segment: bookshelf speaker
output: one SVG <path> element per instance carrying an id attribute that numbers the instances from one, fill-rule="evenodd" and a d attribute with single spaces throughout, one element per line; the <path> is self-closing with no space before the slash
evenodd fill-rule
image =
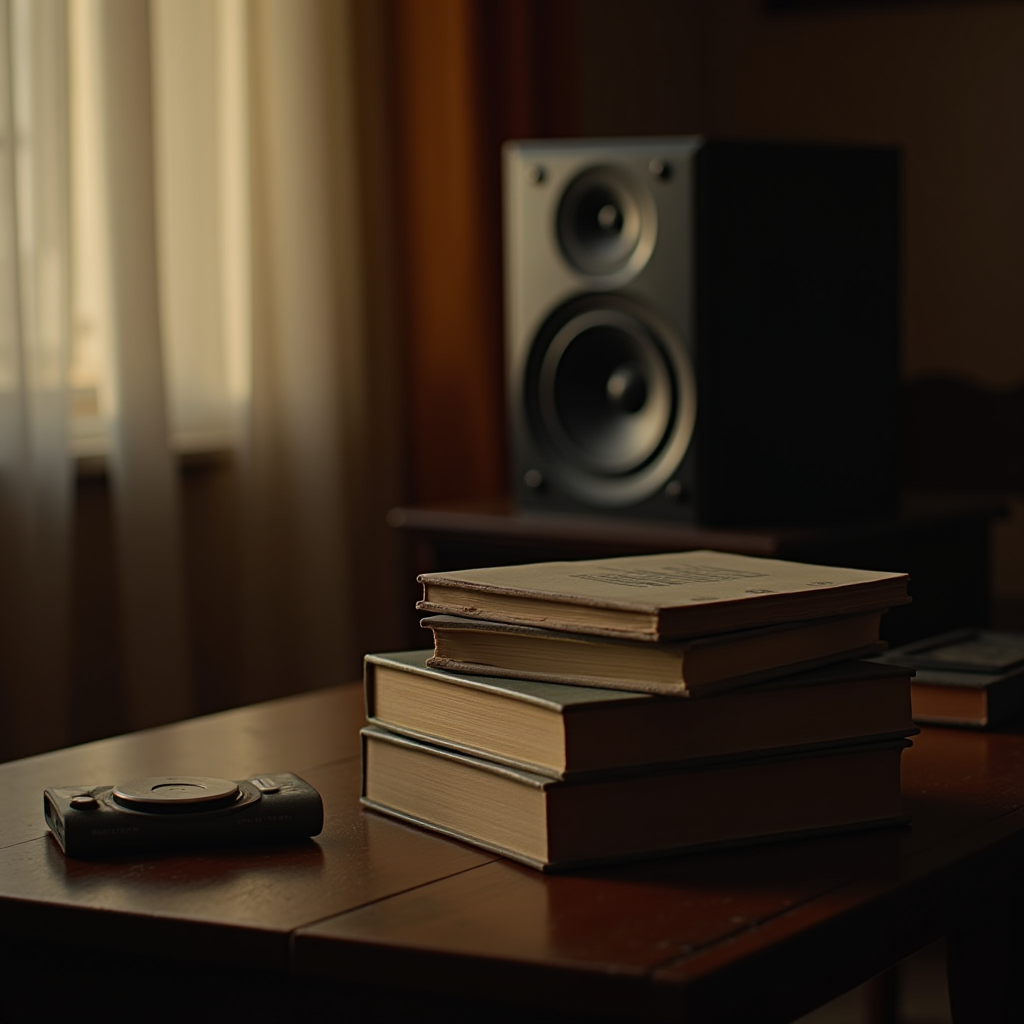
<path id="1" fill-rule="evenodd" d="M 514 494 L 522 507 L 609 513 L 737 525 L 810 522 L 890 512 L 896 500 L 899 346 L 899 154 L 886 148 L 731 141 L 684 138 L 509 142 L 504 147 L 506 374 Z"/>

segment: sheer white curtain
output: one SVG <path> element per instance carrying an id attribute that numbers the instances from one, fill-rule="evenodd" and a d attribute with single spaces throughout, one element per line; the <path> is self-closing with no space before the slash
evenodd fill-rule
<path id="1" fill-rule="evenodd" d="M 83 364 L 96 369 L 98 447 L 107 451 L 117 600 L 123 725 L 137 727 L 185 716 L 203 704 L 195 690 L 212 646 L 231 650 L 216 658 L 236 675 L 221 691 L 230 703 L 352 679 L 375 634 L 360 624 L 396 616 L 352 599 L 354 579 L 372 575 L 371 594 L 393 580 L 398 558 L 384 532 L 384 509 L 400 497 L 392 353 L 387 316 L 368 307 L 366 295 L 382 288 L 365 253 L 371 249 L 381 270 L 380 225 L 367 225 L 367 210 L 380 209 L 381 182 L 370 180 L 357 70 L 374 75 L 361 49 L 380 19 L 354 0 L 235 0 L 24 0 L 0 0 L 4 53 L 12 56 L 22 17 L 36 34 L 35 73 L 52 84 L 32 89 L 31 134 L 8 144 L 24 85 L 9 75 L 3 87 L 4 149 L 0 178 L 1 400 L 4 606 L 31 620 L 19 669 L 0 678 L 9 752 L 59 744 L 66 734 L 31 724 L 40 711 L 67 714 L 67 616 L 74 492 L 66 441 L 69 220 L 74 224 L 75 375 Z M 197 504 L 178 469 L 180 450 L 220 453 L 214 506 Z M 73 217 L 68 216 L 66 75 L 72 74 Z M 218 570 L 189 546 L 196 533 L 216 538 Z M 210 614 L 209 586 L 226 600 Z"/>
<path id="2" fill-rule="evenodd" d="M 127 0 L 87 0 L 71 6 L 75 85 L 82 87 L 75 125 L 75 158 L 81 168 L 75 213 L 88 213 L 93 231 L 77 233 L 79 242 L 90 246 L 76 261 L 81 281 L 92 272 L 92 291 L 77 296 L 76 316 L 89 318 L 100 348 L 102 420 L 108 429 L 109 471 L 113 496 L 124 677 L 131 723 L 141 724 L 183 716 L 190 710 L 188 638 L 186 634 L 178 482 L 171 441 L 159 264 L 150 4 Z"/>
<path id="3" fill-rule="evenodd" d="M 0 0 L 0 625 L 0 748 L 18 752 L 51 737 L 57 744 L 67 737 L 67 670 L 69 627 L 71 476 L 67 439 L 66 372 L 70 331 L 66 10 L 63 0 Z"/>

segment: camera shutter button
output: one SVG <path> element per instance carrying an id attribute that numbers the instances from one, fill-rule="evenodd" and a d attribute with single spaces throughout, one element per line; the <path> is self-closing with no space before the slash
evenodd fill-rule
<path id="1" fill-rule="evenodd" d="M 273 778 L 267 777 L 255 777 L 250 780 L 255 787 L 262 793 L 272 794 L 280 791 L 280 786 Z"/>
<path id="2" fill-rule="evenodd" d="M 98 801 L 93 795 L 86 794 L 71 796 L 70 803 L 71 808 L 78 810 L 91 810 L 96 809 L 99 805 Z"/>

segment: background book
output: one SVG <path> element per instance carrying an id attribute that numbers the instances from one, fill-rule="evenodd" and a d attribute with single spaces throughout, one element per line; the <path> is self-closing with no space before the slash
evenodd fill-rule
<path id="1" fill-rule="evenodd" d="M 877 663 L 905 667 L 915 671 L 911 689 L 913 716 L 919 722 L 983 728 L 993 727 L 1024 713 L 1024 634 L 976 629 L 964 629 L 945 633 L 888 651 L 874 659 Z"/>
<path id="2" fill-rule="evenodd" d="M 544 870 L 667 854 L 708 847 L 747 843 L 904 822 L 900 791 L 900 756 L 909 741 L 902 740 L 727 762 L 690 768 L 562 781 L 434 746 L 371 726 L 363 729 L 363 803 L 366 807 L 477 845 Z"/>
<path id="3" fill-rule="evenodd" d="M 435 652 L 428 665 L 452 671 L 683 696 L 740 686 L 836 661 L 879 653 L 886 647 L 879 639 L 881 612 L 723 633 L 683 641 L 654 643 L 564 632 L 478 619 L 442 615 L 425 617 L 420 624 L 433 632 Z"/>
<path id="4" fill-rule="evenodd" d="M 431 650 L 368 655 L 364 662 L 366 709 L 370 723 L 442 746 L 551 777 L 642 768 L 657 764 L 718 759 L 759 752 L 808 748 L 909 735 L 917 731 L 910 716 L 910 670 L 862 661 L 850 661 L 717 695 L 693 698 L 658 697 L 640 693 L 446 672 L 427 666 Z"/>
<path id="5" fill-rule="evenodd" d="M 568 562 L 549 562 L 423 574 L 418 578 L 423 585 L 423 599 L 416 605 L 419 610 L 578 632 L 660 641 L 786 622 L 874 611 L 907 602 L 907 575 L 813 565 L 706 550 Z"/>

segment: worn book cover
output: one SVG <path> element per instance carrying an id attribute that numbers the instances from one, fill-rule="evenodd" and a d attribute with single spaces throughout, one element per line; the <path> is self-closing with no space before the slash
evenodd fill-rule
<path id="1" fill-rule="evenodd" d="M 909 735 L 916 732 L 910 712 L 910 670 L 862 661 L 849 661 L 712 696 L 684 700 L 626 691 L 450 672 L 429 667 L 430 650 L 367 655 L 364 662 L 366 713 L 370 722 L 421 740 L 550 777 L 567 777 L 589 773 L 643 769 L 659 764 L 708 761 L 759 752 L 802 749 Z"/>
<path id="2" fill-rule="evenodd" d="M 845 659 L 867 657 L 886 649 L 879 639 L 881 612 L 721 633 L 685 640 L 656 643 L 543 629 L 536 627 L 447 615 L 427 616 L 420 624 L 433 632 L 435 649 L 430 666 L 460 672 L 526 678 L 541 681 L 632 690 L 668 695 L 687 696 L 737 687 Z"/>
<path id="3" fill-rule="evenodd" d="M 908 740 L 824 749 L 772 757 L 748 758 L 702 766 L 562 781 L 435 746 L 372 726 L 363 729 L 363 805 L 369 808 L 484 848 L 545 871 L 605 862 L 662 856 L 687 851 L 905 822 L 900 789 L 900 758 Z"/>
<path id="4" fill-rule="evenodd" d="M 908 601 L 908 575 L 800 563 L 706 550 L 484 568 L 420 575 L 424 595 L 417 605 L 420 610 L 591 634 L 626 637 L 656 642 L 787 622 L 875 611 Z"/>
<path id="5" fill-rule="evenodd" d="M 980 629 L 962 629 L 945 633 L 893 649 L 875 659 L 879 663 L 908 668 L 915 672 L 911 688 L 913 715 L 921 723 L 984 728 L 994 727 L 1024 713 L 1024 634 Z"/>

